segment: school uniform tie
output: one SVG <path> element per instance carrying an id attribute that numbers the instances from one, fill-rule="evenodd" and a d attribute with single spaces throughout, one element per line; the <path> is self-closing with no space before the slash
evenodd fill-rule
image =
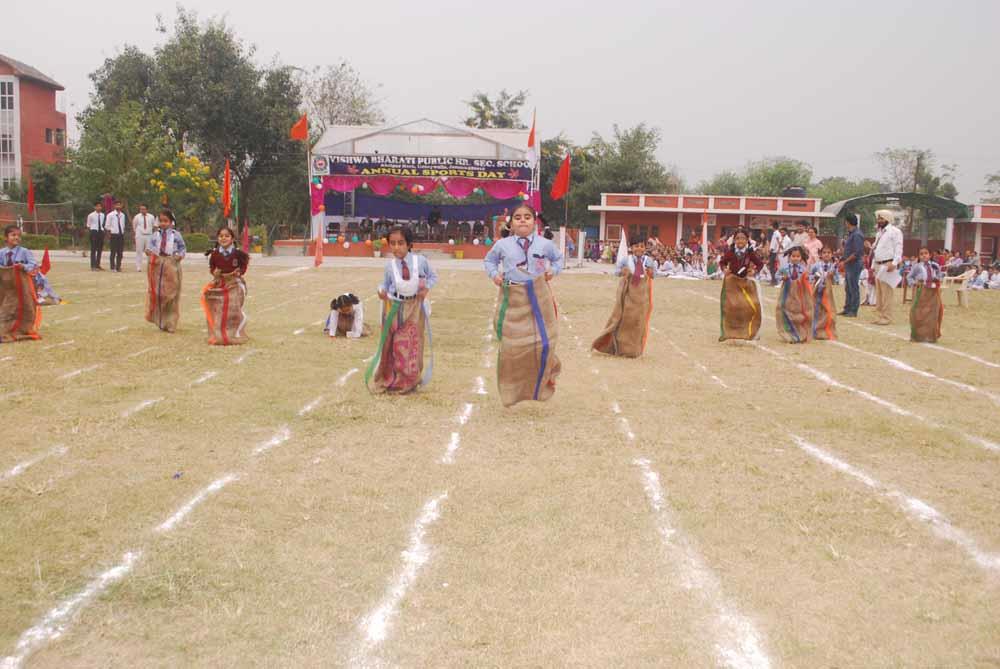
<path id="1" fill-rule="evenodd" d="M 642 258 L 636 257 L 634 265 L 634 270 L 632 280 L 633 285 L 638 285 L 643 277 L 644 272 L 644 268 Z"/>
<path id="2" fill-rule="evenodd" d="M 404 256 L 404 258 L 400 260 L 401 266 L 401 276 L 404 281 L 408 281 L 411 275 L 409 267 Z"/>
<path id="3" fill-rule="evenodd" d="M 162 256 L 166 255 L 166 249 L 167 235 L 166 231 L 161 233 L 160 255 Z"/>

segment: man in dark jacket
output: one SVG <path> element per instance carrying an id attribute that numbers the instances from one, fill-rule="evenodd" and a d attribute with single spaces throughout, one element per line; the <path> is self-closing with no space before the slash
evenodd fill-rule
<path id="1" fill-rule="evenodd" d="M 849 214 L 846 219 L 847 231 L 842 256 L 842 266 L 845 276 L 845 284 L 846 298 L 844 308 L 839 315 L 849 317 L 857 317 L 860 301 L 860 292 L 859 287 L 860 273 L 863 266 L 864 244 L 864 238 L 859 228 L 859 218 L 857 214 Z"/>

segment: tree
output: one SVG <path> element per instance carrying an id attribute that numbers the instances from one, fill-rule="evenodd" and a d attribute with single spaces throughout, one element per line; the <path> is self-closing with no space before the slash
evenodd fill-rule
<path id="1" fill-rule="evenodd" d="M 181 152 L 152 170 L 153 175 L 149 180 L 149 185 L 161 195 L 162 203 L 170 207 L 186 231 L 191 231 L 193 222 L 205 221 L 209 211 L 220 205 L 221 188 L 218 182 L 212 178 L 210 168 L 196 157 Z"/>
<path id="2" fill-rule="evenodd" d="M 330 125 L 371 125 L 383 123 L 385 118 L 373 89 L 347 61 L 335 66 L 317 67 L 298 78 L 305 107 L 309 116 L 311 133 L 316 140 Z"/>
<path id="3" fill-rule="evenodd" d="M 745 178 L 745 195 L 765 197 L 769 196 L 774 197 L 780 196 L 786 188 L 795 186 L 808 189 L 811 183 L 812 175 L 812 167 L 801 161 L 786 157 L 767 157 L 760 161 L 750 163 L 747 167 Z"/>
<path id="4" fill-rule="evenodd" d="M 580 176 L 582 182 L 570 189 L 570 209 L 575 212 L 586 212 L 587 205 L 600 202 L 601 193 L 660 193 L 667 192 L 680 185 L 679 178 L 665 168 L 655 155 L 660 141 L 660 131 L 641 123 L 636 126 L 623 130 L 616 125 L 611 139 L 607 140 L 595 133 L 590 144 L 586 149 L 587 160 Z M 579 224 L 591 217 L 581 215 L 573 220 Z"/>
<path id="5" fill-rule="evenodd" d="M 953 199 L 957 197 L 958 192 L 953 182 L 956 166 L 947 164 L 938 167 L 936 158 L 931 150 L 912 148 L 907 149 L 895 148 L 888 148 L 875 154 L 877 161 L 881 164 L 887 181 L 893 192 L 913 192 Z M 908 215 L 908 229 L 913 234 L 919 226 L 922 243 L 926 244 L 931 232 L 930 217 L 911 208 Z"/>
<path id="6" fill-rule="evenodd" d="M 709 180 L 701 182 L 697 188 L 698 193 L 709 195 L 734 196 L 741 196 L 745 194 L 746 188 L 745 178 L 732 171 L 724 171 L 715 175 Z"/>
<path id="7" fill-rule="evenodd" d="M 145 112 L 138 102 L 128 101 L 115 108 L 96 107 L 82 118 L 83 123 L 79 147 L 68 150 L 69 166 L 66 177 L 66 189 L 76 201 L 92 202 L 103 193 L 110 193 L 121 199 L 129 210 L 129 204 L 141 201 L 153 203 L 159 200 L 149 181 L 154 169 L 175 154 L 179 148 L 169 136 L 164 134 L 162 117 L 154 112 Z"/>
<path id="8" fill-rule="evenodd" d="M 824 206 L 844 200 L 887 191 L 886 185 L 872 179 L 851 180 L 844 177 L 828 177 L 811 186 L 808 191 L 809 196 L 821 199 Z M 862 217 L 861 227 L 863 232 L 867 233 L 874 230 L 875 223 L 874 212 L 879 206 L 866 206 L 856 210 Z M 841 234 L 841 222 L 837 220 L 820 220 L 821 234 Z"/>
<path id="9" fill-rule="evenodd" d="M 551 222 L 558 226 L 564 220 L 564 208 L 568 206 L 568 218 L 572 222 L 578 223 L 587 219 L 586 203 L 576 198 L 576 190 L 584 180 L 591 158 L 586 147 L 577 146 L 561 134 L 555 137 L 542 141 L 539 164 L 542 210 Z M 552 200 L 550 193 L 556 176 L 567 153 L 571 154 L 570 189 L 565 202 Z"/>
<path id="10" fill-rule="evenodd" d="M 166 42 L 149 57 L 134 47 L 127 47 L 92 75 L 96 93 L 82 119 L 108 108 L 111 102 L 127 100 L 145 109 L 156 109 L 161 135 L 208 165 L 212 178 L 218 180 L 228 158 L 241 189 L 241 213 L 246 213 L 256 203 L 258 190 L 272 194 L 280 190 L 263 183 L 273 178 L 285 185 L 294 173 L 302 178 L 296 191 L 305 199 L 305 148 L 288 138 L 288 131 L 301 112 L 301 82 L 294 75 L 293 69 L 276 63 L 260 68 L 254 61 L 255 48 L 239 39 L 223 19 L 199 20 L 196 14 L 181 7 L 171 28 L 158 20 L 158 30 L 167 35 Z M 133 151 L 138 148 L 125 137 L 124 146 Z M 193 221 L 199 227 L 208 221 Z"/>
<path id="11" fill-rule="evenodd" d="M 464 120 L 466 126 L 479 129 L 502 128 L 511 128 L 522 129 L 526 128 L 520 118 L 520 110 L 526 102 L 527 91 L 521 90 L 513 94 L 502 88 L 494 101 L 484 92 L 476 92 L 471 100 L 464 102 L 470 107 L 471 115 Z"/>
<path id="12" fill-rule="evenodd" d="M 984 192 L 986 196 L 983 202 L 992 203 L 1000 203 L 1000 172 L 986 176 Z"/>

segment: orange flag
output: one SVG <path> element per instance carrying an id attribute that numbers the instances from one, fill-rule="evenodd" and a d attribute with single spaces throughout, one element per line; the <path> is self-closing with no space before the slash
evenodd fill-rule
<path id="1" fill-rule="evenodd" d="M 43 275 L 47 275 L 51 268 L 51 262 L 47 246 L 44 251 L 43 257 L 40 266 L 40 271 Z"/>
<path id="2" fill-rule="evenodd" d="M 323 254 L 324 244 L 324 239 L 322 229 L 318 231 L 315 243 L 314 267 L 319 267 L 323 262 L 324 252 Z"/>
<path id="3" fill-rule="evenodd" d="M 298 141 L 308 141 L 308 124 L 307 115 L 303 114 L 299 120 L 292 127 L 290 133 L 290 139 Z"/>
<path id="4" fill-rule="evenodd" d="M 562 198 L 568 193 L 570 184 L 570 171 L 571 157 L 568 152 L 558 172 L 553 184 L 550 195 L 553 200 L 558 200 Z"/>

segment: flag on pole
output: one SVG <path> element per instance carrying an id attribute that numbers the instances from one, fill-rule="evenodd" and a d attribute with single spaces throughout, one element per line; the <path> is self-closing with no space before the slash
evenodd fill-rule
<path id="1" fill-rule="evenodd" d="M 319 267 L 323 262 L 323 256 L 324 238 L 322 233 L 322 229 L 317 231 L 315 243 L 314 267 Z"/>
<path id="2" fill-rule="evenodd" d="M 51 262 L 48 248 L 46 247 L 44 251 L 43 257 L 40 266 L 40 271 L 43 275 L 47 275 L 51 268 Z"/>
<path id="3" fill-rule="evenodd" d="M 308 124 L 307 115 L 303 114 L 299 120 L 292 127 L 290 133 L 290 139 L 298 141 L 308 141 Z"/>
<path id="4" fill-rule="evenodd" d="M 558 200 L 562 198 L 568 193 L 570 184 L 570 173 L 571 155 L 567 153 L 554 181 L 550 195 L 553 200 Z"/>
<path id="5" fill-rule="evenodd" d="M 28 182 L 27 203 L 28 213 L 34 213 L 35 209 L 35 195 L 33 182 L 30 176 Z"/>
<path id="6" fill-rule="evenodd" d="M 540 158 L 536 143 L 536 114 L 534 111 L 531 129 L 529 134 L 526 157 L 531 167 L 534 168 L 537 164 Z"/>
<path id="7" fill-rule="evenodd" d="M 230 217 L 231 209 L 231 178 L 230 161 L 227 159 L 225 164 L 223 190 L 222 196 L 224 212 L 224 218 L 228 219 Z"/>
<path id="8" fill-rule="evenodd" d="M 250 249 L 249 221 L 244 222 L 242 233 L 241 245 L 243 252 L 249 253 Z"/>

